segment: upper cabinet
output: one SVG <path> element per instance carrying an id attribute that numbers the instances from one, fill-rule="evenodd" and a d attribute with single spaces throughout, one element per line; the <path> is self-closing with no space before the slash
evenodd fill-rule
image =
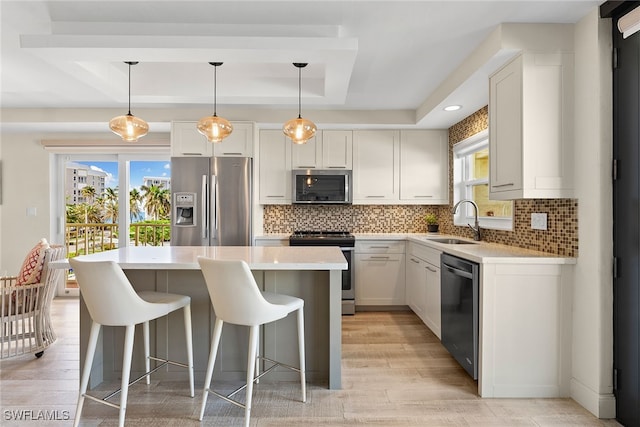
<path id="1" fill-rule="evenodd" d="M 507 200 L 533 198 L 573 198 L 573 53 L 522 53 L 490 77 L 489 118 L 490 160 L 490 198 L 494 200 Z"/>
<path id="2" fill-rule="evenodd" d="M 292 149 L 292 144 L 290 139 L 285 136 L 281 130 L 261 130 L 259 141 L 259 200 L 260 204 L 290 204 L 292 195 L 291 157 Z"/>
<path id="3" fill-rule="evenodd" d="M 389 130 L 359 130 L 353 132 L 353 179 L 354 183 L 353 204 L 396 204 L 399 200 L 399 131 Z"/>
<path id="4" fill-rule="evenodd" d="M 253 157 L 254 133 L 254 125 L 250 122 L 232 122 L 233 130 L 231 134 L 221 142 L 213 144 L 213 155 L 219 157 Z"/>
<path id="5" fill-rule="evenodd" d="M 324 131 L 319 131 L 314 138 L 310 139 L 306 144 L 292 146 L 292 169 L 343 169 L 348 170 L 352 169 L 352 141 L 353 135 L 352 131 L 338 130 L 326 130 Z"/>
<path id="6" fill-rule="evenodd" d="M 253 157 L 253 123 L 245 122 L 231 122 L 234 128 L 232 133 L 220 143 L 211 143 L 201 134 L 197 131 L 197 122 L 172 122 L 171 131 L 171 155 L 176 157 L 185 156 L 201 156 L 206 157 L 217 156 L 221 157 L 225 156 L 234 157 Z"/>
<path id="7" fill-rule="evenodd" d="M 448 132 L 444 130 L 401 130 L 400 135 L 400 203 L 437 204 L 448 204 L 449 200 L 448 171 Z"/>
<path id="8" fill-rule="evenodd" d="M 213 144 L 209 142 L 203 135 L 199 133 L 196 127 L 197 122 L 171 122 L 171 156 L 177 157 L 184 156 L 198 156 L 211 157 L 213 154 Z"/>
<path id="9" fill-rule="evenodd" d="M 353 168 L 352 154 L 353 152 L 353 132 L 349 130 L 325 130 L 322 135 L 322 167 L 330 169 L 345 169 L 349 170 Z"/>

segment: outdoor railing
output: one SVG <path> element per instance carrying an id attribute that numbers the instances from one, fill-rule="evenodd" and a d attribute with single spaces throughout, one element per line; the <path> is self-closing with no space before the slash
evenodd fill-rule
<path id="1" fill-rule="evenodd" d="M 68 257 L 99 252 L 114 249 L 119 247 L 119 229 L 117 224 L 99 223 L 67 223 L 65 231 L 65 243 L 67 250 Z M 170 224 L 134 223 L 130 225 L 130 246 L 159 246 L 168 245 L 170 240 Z"/>

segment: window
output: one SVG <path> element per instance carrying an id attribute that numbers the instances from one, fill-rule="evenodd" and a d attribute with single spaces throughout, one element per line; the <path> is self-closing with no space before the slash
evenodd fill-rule
<path id="1" fill-rule="evenodd" d="M 489 199 L 489 188 L 488 184 L 489 167 L 488 131 L 485 130 L 454 145 L 453 149 L 454 189 L 454 204 L 463 199 L 473 200 L 478 205 L 478 217 L 481 228 L 509 230 L 513 230 L 513 201 L 494 201 Z M 462 204 L 454 216 L 454 224 L 460 226 L 473 223 L 475 213 L 472 204 Z"/>

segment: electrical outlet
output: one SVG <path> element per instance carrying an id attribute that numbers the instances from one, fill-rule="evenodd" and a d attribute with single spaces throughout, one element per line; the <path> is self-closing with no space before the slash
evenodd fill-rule
<path id="1" fill-rule="evenodd" d="M 531 228 L 535 230 L 547 230 L 547 213 L 532 213 L 531 216 Z"/>

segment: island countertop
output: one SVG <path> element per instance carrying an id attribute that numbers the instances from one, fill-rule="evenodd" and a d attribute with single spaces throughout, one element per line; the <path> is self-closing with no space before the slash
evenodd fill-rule
<path id="1" fill-rule="evenodd" d="M 111 260 L 119 264 L 123 269 L 178 270 L 200 270 L 197 260 L 198 256 L 208 257 L 220 260 L 245 260 L 251 270 L 344 270 L 348 268 L 346 260 L 338 247 L 291 247 L 285 246 L 277 247 L 241 246 L 178 246 L 148 247 L 128 247 L 77 257 L 81 259 L 86 258 L 95 261 Z M 50 263 L 52 268 L 70 268 L 67 259 Z"/>

